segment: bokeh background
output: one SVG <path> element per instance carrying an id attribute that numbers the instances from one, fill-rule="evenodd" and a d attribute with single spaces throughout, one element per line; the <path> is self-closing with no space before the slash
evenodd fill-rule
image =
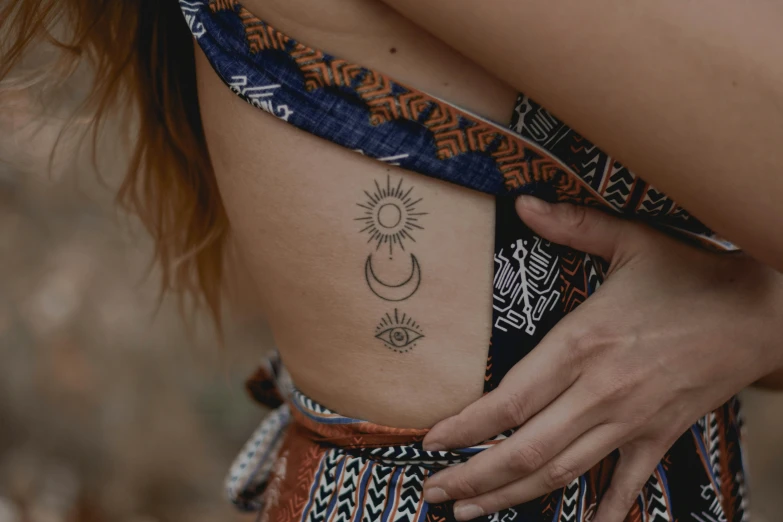
<path id="1" fill-rule="evenodd" d="M 158 303 L 157 272 L 149 269 L 151 245 L 136 223 L 113 207 L 112 197 L 124 168 L 122 152 L 111 128 L 128 130 L 129 122 L 112 120 L 102 134 L 97 159 L 100 176 L 89 160 L 89 151 L 78 149 L 71 138 L 85 122 L 78 120 L 60 143 L 59 153 L 50 164 L 48 156 L 65 120 L 80 101 L 88 74 L 44 94 L 32 88 L 0 89 L 0 522 L 205 522 L 254 520 L 252 516 L 235 513 L 223 496 L 222 481 L 232 459 L 265 413 L 249 402 L 241 385 L 261 355 L 273 345 L 268 330 L 250 307 L 237 307 L 227 323 L 225 347 L 217 346 L 206 315 L 192 316 L 195 332 L 189 334 L 172 299 Z M 783 394 L 755 391 L 745 393 L 753 522 L 783 522 Z"/>

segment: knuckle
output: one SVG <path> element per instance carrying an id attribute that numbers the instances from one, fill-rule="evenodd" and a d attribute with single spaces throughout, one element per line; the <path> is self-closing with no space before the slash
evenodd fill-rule
<path id="1" fill-rule="evenodd" d="M 480 494 L 480 487 L 467 474 L 461 473 L 454 477 L 448 487 L 446 492 L 449 492 L 451 497 L 456 499 L 471 498 Z"/>
<path id="2" fill-rule="evenodd" d="M 557 462 L 552 462 L 546 469 L 544 475 L 544 485 L 549 491 L 553 491 L 565 487 L 579 477 L 579 474 L 573 467 L 563 463 Z"/>
<path id="3" fill-rule="evenodd" d="M 544 465 L 546 461 L 544 449 L 540 443 L 534 441 L 530 441 L 516 446 L 512 451 L 508 459 L 509 466 L 513 472 L 523 474 L 529 474 L 539 469 Z"/>
<path id="4" fill-rule="evenodd" d="M 624 484 L 614 489 L 604 502 L 606 504 L 605 509 L 623 516 L 627 514 L 630 509 L 641 493 L 642 488 L 644 487 L 645 481 L 640 483 L 634 482 L 634 484 Z"/>
<path id="5" fill-rule="evenodd" d="M 583 328 L 573 333 L 568 340 L 569 351 L 573 360 L 582 361 L 587 360 L 593 357 L 609 343 L 609 337 L 601 327 L 597 326 L 592 326 L 588 328 Z"/>
<path id="6" fill-rule="evenodd" d="M 527 394 L 511 393 L 500 405 L 500 416 L 504 424 L 504 429 L 519 426 L 526 422 L 530 406 L 530 399 Z"/>
<path id="7" fill-rule="evenodd" d="M 507 492 L 499 492 L 496 498 L 494 498 L 492 504 L 492 508 L 485 512 L 498 512 L 505 509 L 509 508 L 515 505 L 520 503 L 520 499 L 514 497 L 511 493 Z"/>
<path id="8" fill-rule="evenodd" d="M 638 497 L 644 484 L 621 487 L 616 496 L 616 504 L 619 511 L 627 512 Z"/>
<path id="9" fill-rule="evenodd" d="M 571 204 L 563 205 L 563 221 L 575 230 L 582 231 L 586 229 L 588 221 L 587 218 L 587 209 L 584 207 Z"/>
<path id="10" fill-rule="evenodd" d="M 604 395 L 609 399 L 621 399 L 627 397 L 634 387 L 634 379 L 626 375 L 614 375 L 612 379 L 607 379 L 604 383 Z"/>
<path id="11" fill-rule="evenodd" d="M 659 409 L 656 400 L 651 400 L 638 393 L 640 385 L 648 381 L 633 368 L 618 368 L 613 371 L 605 373 L 601 385 L 601 393 L 606 401 L 618 404 L 625 411 L 623 416 L 616 415 L 615 419 L 623 419 L 625 424 L 638 427 L 643 425 L 656 417 Z"/>
<path id="12" fill-rule="evenodd" d="M 625 519 L 632 506 L 636 499 L 636 493 L 632 497 L 627 495 L 627 490 L 620 491 L 616 490 L 613 491 L 609 490 L 600 503 L 600 512 L 605 515 L 603 519 L 612 522 L 619 522 Z"/>
<path id="13" fill-rule="evenodd" d="M 515 496 L 511 492 L 503 490 L 498 490 L 486 496 L 480 503 L 486 514 L 487 513 L 496 513 L 516 505 L 520 503 L 520 499 Z"/>
<path id="14" fill-rule="evenodd" d="M 472 432 L 470 428 L 466 422 L 462 422 L 453 428 L 448 440 L 449 440 L 450 444 L 448 445 L 456 445 L 458 446 L 471 444 Z"/>

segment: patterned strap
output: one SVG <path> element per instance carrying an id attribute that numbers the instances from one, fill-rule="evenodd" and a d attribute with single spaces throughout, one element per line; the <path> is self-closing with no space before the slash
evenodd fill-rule
<path id="1" fill-rule="evenodd" d="M 525 135 L 508 130 L 454 105 L 402 84 L 380 73 L 335 57 L 297 41 L 258 18 L 236 1 L 179 0 L 191 31 L 217 73 L 232 90 L 249 103 L 307 132 L 377 160 L 493 195 L 532 193 L 551 200 L 587 205 L 612 212 L 644 217 L 676 229 L 718 249 L 735 248 L 718 238 L 659 191 L 610 158 L 601 173 L 567 161 L 573 154 L 557 149 L 571 142 L 566 137 L 574 132 L 554 118 L 542 123 L 559 126 L 560 139 L 537 143 L 536 134 Z M 578 136 L 577 148 L 601 151 Z M 607 182 L 618 175 L 625 188 L 615 191 L 618 182 Z"/>

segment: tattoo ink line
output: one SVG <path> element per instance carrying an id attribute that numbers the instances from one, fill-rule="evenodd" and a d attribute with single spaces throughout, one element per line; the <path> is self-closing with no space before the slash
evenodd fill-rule
<path id="1" fill-rule="evenodd" d="M 404 312 L 400 318 L 398 309 L 394 308 L 394 318 L 388 313 L 382 318 L 375 331 L 375 337 L 384 343 L 385 347 L 398 353 L 407 353 L 417 346 L 416 342 L 424 336 L 420 326 L 408 316 Z"/>
<path id="2" fill-rule="evenodd" d="M 363 215 L 354 220 L 363 222 L 364 226 L 359 232 L 368 234 L 368 243 L 376 242 L 376 251 L 387 243 L 389 247 L 389 258 L 393 258 L 395 245 L 405 252 L 405 241 L 409 240 L 415 242 L 412 232 L 425 229 L 419 224 L 419 218 L 427 213 L 419 212 L 417 206 L 423 198 L 412 200 L 410 195 L 414 188 L 413 186 L 403 192 L 402 178 L 396 187 L 392 187 L 389 174 L 387 177 L 386 187 L 382 188 L 376 179 L 375 184 L 376 191 L 372 193 L 364 191 L 367 198 L 364 202 L 356 204 L 364 210 Z"/>

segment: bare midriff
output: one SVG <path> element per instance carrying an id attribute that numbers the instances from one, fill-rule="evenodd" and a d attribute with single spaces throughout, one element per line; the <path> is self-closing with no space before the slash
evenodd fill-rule
<path id="1" fill-rule="evenodd" d="M 494 226 L 494 198 L 373 160 L 306 133 L 244 103 L 229 91 L 197 50 L 200 103 L 209 149 L 231 225 L 233 239 L 249 270 L 252 285 L 284 361 L 299 390 L 341 414 L 396 427 L 427 427 L 459 411 L 482 394 L 490 332 Z M 245 0 L 244 6 L 293 38 L 384 74 L 504 125 L 511 115 L 516 92 L 493 76 L 375 0 Z"/>

